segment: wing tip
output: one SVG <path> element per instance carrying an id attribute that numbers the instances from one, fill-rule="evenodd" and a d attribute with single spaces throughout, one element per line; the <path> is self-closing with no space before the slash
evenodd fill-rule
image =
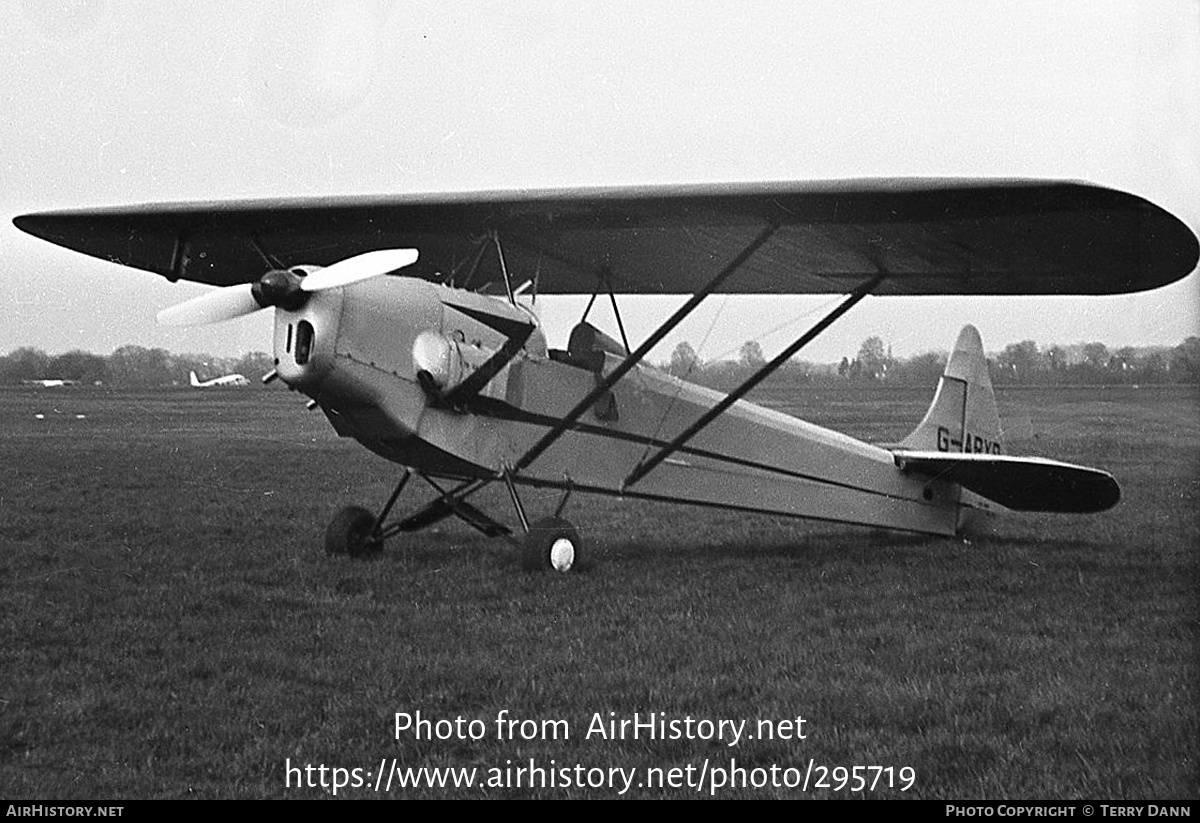
<path id="1" fill-rule="evenodd" d="M 1106 472 L 1100 472 L 1102 477 L 1097 478 L 1094 490 L 1095 495 L 1093 499 L 1097 507 L 1089 511 L 1100 512 L 1114 508 L 1120 501 L 1122 495 L 1120 487 L 1115 478 Z"/>
<path id="2" fill-rule="evenodd" d="M 21 231 L 36 237 L 45 237 L 42 227 L 44 222 L 38 214 L 25 214 L 16 216 L 12 220 L 13 225 Z"/>

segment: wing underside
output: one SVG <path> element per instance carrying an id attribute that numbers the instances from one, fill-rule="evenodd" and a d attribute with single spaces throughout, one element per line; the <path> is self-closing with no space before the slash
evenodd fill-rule
<path id="1" fill-rule="evenodd" d="M 588 293 L 604 289 L 626 294 L 685 294 L 701 290 L 711 274 L 766 232 L 771 236 L 718 291 L 735 293 L 844 293 L 883 270 L 889 274 L 876 294 L 1111 294 L 1152 289 L 1188 275 L 1200 254 L 1194 233 L 1173 215 L 1135 195 L 1082 183 L 1045 181 L 884 179 L 785 184 L 352 197 L 298 200 L 167 204 L 37 213 L 14 219 L 20 229 L 79 252 L 177 279 L 224 285 L 255 281 L 269 263 L 327 265 L 368 249 L 419 247 L 422 260 L 407 273 L 478 289 L 502 277 L 495 255 L 486 253 L 497 236 L 502 241 L 508 269 L 519 277 L 535 279 L 539 293 Z"/>
<path id="2" fill-rule="evenodd" d="M 1114 478 L 1107 472 L 1042 458 L 979 454 L 907 451 L 894 451 L 897 465 L 904 471 L 920 473 L 935 479 L 951 481 L 1015 511 L 1086 513 L 1104 511 L 1115 505 L 1120 497 L 1120 489 Z"/>

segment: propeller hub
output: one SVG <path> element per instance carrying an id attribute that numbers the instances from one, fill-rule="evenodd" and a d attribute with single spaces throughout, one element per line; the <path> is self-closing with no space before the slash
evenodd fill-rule
<path id="1" fill-rule="evenodd" d="M 293 271 L 277 269 L 266 272 L 252 287 L 253 298 L 263 307 L 277 307 L 291 311 L 301 308 L 307 301 L 309 294 L 301 289 L 301 277 Z"/>

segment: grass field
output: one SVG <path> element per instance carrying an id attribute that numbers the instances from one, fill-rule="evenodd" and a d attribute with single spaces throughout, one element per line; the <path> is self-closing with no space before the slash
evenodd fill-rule
<path id="1" fill-rule="evenodd" d="M 999 395 L 1012 449 L 1107 468 L 1122 482 L 1122 503 L 1093 517 L 1027 516 L 996 521 L 994 534 L 968 542 L 908 536 L 834 525 L 576 496 L 566 512 L 588 539 L 595 564 L 580 576 L 527 575 L 505 540 L 488 540 L 455 521 L 395 542 L 372 562 L 327 558 L 319 546 L 328 517 L 344 503 L 382 504 L 396 470 L 352 442 L 338 440 L 320 413 L 305 411 L 298 396 L 270 390 L 118 394 L 89 390 L 0 391 L 0 632 L 0 798 L 313 797 L 328 790 L 286 787 L 285 765 L 360 768 L 370 786 L 339 788 L 338 797 L 616 796 L 620 788 L 506 787 L 373 789 L 379 766 L 478 768 L 528 766 L 639 769 L 630 796 L 697 796 L 694 788 L 637 787 L 647 769 L 747 769 L 863 766 L 915 769 L 909 796 L 928 798 L 1195 798 L 1200 795 L 1200 727 L 1197 704 L 1200 393 L 1195 387 L 1009 390 Z M 867 440 L 896 440 L 917 423 L 931 392 L 784 387 L 764 391 L 761 400 Z M 656 712 L 670 719 L 784 720 L 804 716 L 804 740 L 608 740 L 585 736 L 594 713 L 619 719 Z M 481 739 L 418 740 L 394 733 L 394 714 L 419 712 L 426 718 L 481 720 L 487 731 Z M 504 709 L 514 719 L 567 720 L 571 739 L 497 740 L 495 718 Z M 722 788 L 721 797 L 801 796 L 799 788 Z M 479 500 L 501 519 L 512 520 L 503 491 L 487 490 Z M 553 507 L 555 495 L 530 494 L 525 503 L 538 514 Z M 863 795 L 810 786 L 806 797 Z M 880 783 L 870 796 L 900 796 Z"/>

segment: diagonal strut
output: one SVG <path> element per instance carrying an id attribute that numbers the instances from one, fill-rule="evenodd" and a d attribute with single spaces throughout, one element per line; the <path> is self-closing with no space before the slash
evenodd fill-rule
<path id="1" fill-rule="evenodd" d="M 676 326 L 692 312 L 700 303 L 748 260 L 779 228 L 779 222 L 772 222 L 744 249 L 666 321 L 635 351 L 619 364 L 602 380 L 553 427 L 514 464 L 513 468 L 518 471 L 528 466 L 567 431 L 599 398 L 603 396 L 626 374 L 631 370 Z"/>
<path id="2" fill-rule="evenodd" d="M 649 458 L 641 461 L 625 479 L 621 488 L 628 488 L 641 479 L 684 445 L 709 424 L 795 354 L 869 293 L 885 279 L 887 272 L 882 272 L 856 288 L 847 299 L 772 360 L 761 368 L 670 442 Z"/>

